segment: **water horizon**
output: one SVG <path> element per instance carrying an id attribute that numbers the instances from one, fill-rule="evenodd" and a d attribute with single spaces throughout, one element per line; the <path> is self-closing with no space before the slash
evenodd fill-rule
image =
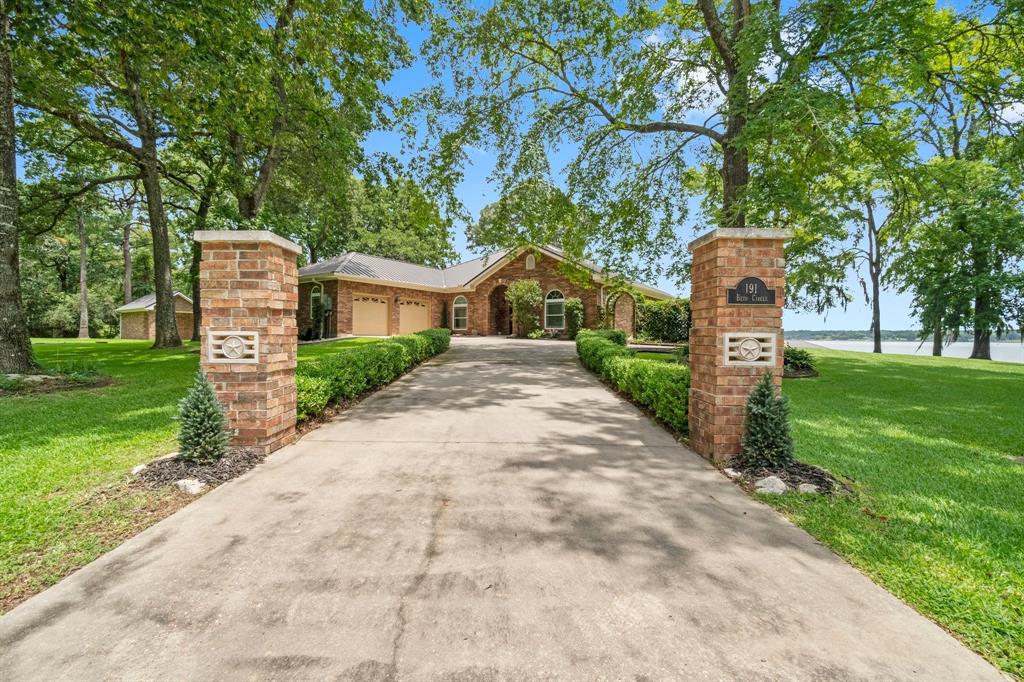
<path id="1" fill-rule="evenodd" d="M 926 356 L 931 357 L 932 344 L 930 340 L 923 343 L 916 341 L 882 341 L 883 354 Z M 991 355 L 993 361 L 1024 363 L 1024 345 L 1017 341 L 993 342 L 991 344 Z M 857 352 L 872 353 L 873 345 L 872 341 L 856 341 L 815 339 L 800 342 L 829 349 Z M 943 356 L 964 359 L 969 358 L 973 344 L 969 341 L 960 341 L 943 346 Z"/>

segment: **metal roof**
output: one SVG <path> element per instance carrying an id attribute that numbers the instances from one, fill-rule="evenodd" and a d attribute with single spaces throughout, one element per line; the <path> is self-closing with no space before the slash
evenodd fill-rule
<path id="1" fill-rule="evenodd" d="M 437 289 L 461 289 L 469 286 L 479 277 L 498 264 L 514 250 L 506 249 L 442 269 L 419 265 L 402 261 L 355 252 L 351 252 L 304 267 L 298 271 L 301 278 L 321 276 L 350 277 L 379 280 Z M 640 283 L 633 283 L 641 290 L 655 296 L 671 298 L 671 294 Z M 560 259 L 565 259 L 564 252 L 552 245 L 539 248 Z M 595 263 L 583 260 L 579 264 L 597 274 L 602 274 L 602 269 Z"/>
<path id="2" fill-rule="evenodd" d="M 156 302 L 156 294 L 152 293 L 136 299 L 115 309 L 115 313 L 133 312 L 151 310 L 155 308 Z M 176 297 L 180 297 L 192 304 L 191 299 L 178 291 L 174 291 L 173 294 Z"/>

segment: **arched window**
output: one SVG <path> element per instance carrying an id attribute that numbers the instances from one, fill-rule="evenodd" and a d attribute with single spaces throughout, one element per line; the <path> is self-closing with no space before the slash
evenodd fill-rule
<path id="1" fill-rule="evenodd" d="M 323 289 L 323 285 L 318 283 L 314 283 L 310 292 L 310 317 L 315 318 L 317 314 L 317 307 L 322 301 Z"/>
<path id="2" fill-rule="evenodd" d="M 455 298 L 453 302 L 452 315 L 452 329 L 463 331 L 467 329 L 468 323 L 468 303 L 466 298 L 460 295 Z"/>
<path id="3" fill-rule="evenodd" d="M 545 322 L 544 327 L 547 329 L 553 329 L 560 330 L 565 328 L 565 300 L 561 291 L 557 290 L 553 290 L 547 294 L 545 301 Z"/>
<path id="4" fill-rule="evenodd" d="M 530 270 L 535 269 L 536 265 L 536 258 L 534 254 L 527 254 L 525 261 L 525 269 Z"/>

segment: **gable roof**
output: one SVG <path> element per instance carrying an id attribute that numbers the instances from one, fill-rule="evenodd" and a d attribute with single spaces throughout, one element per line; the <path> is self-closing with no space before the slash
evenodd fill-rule
<path id="1" fill-rule="evenodd" d="M 445 268 L 436 268 L 355 252 L 351 252 L 301 268 L 298 273 L 300 278 L 333 277 L 380 281 L 397 284 L 403 284 L 439 290 L 461 290 L 474 287 L 476 283 L 485 279 L 507 263 L 506 257 L 516 255 L 522 250 L 504 249 L 496 252 Z M 658 298 L 672 298 L 671 294 L 634 281 L 633 285 L 648 295 Z M 543 246 L 538 249 L 559 260 L 566 260 L 563 250 L 551 246 Z M 595 263 L 585 260 L 578 263 L 599 276 L 603 273 L 602 268 Z"/>
<path id="2" fill-rule="evenodd" d="M 136 299 L 115 309 L 115 313 L 135 312 L 151 310 L 155 309 L 156 301 L 156 294 L 152 293 Z M 174 297 L 179 297 L 191 304 L 192 300 L 179 291 L 173 291 Z"/>

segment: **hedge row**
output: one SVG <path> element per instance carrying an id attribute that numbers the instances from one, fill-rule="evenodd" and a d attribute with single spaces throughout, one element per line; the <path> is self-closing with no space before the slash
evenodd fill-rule
<path id="1" fill-rule="evenodd" d="M 415 365 L 446 350 L 450 343 L 450 331 L 446 329 L 430 329 L 418 333 L 393 337 L 385 341 L 351 348 L 299 365 L 296 371 L 297 405 L 297 420 L 302 421 L 321 414 L 329 404 L 352 399 L 370 390 L 386 385 Z"/>
<path id="2" fill-rule="evenodd" d="M 616 330 L 582 330 L 576 338 L 577 351 L 582 363 L 638 403 L 652 410 L 657 417 L 681 433 L 686 433 L 688 428 L 688 398 L 690 383 L 690 372 L 688 366 L 661 361 L 636 358 L 633 351 L 618 343 L 618 337 L 607 332 Z"/>

